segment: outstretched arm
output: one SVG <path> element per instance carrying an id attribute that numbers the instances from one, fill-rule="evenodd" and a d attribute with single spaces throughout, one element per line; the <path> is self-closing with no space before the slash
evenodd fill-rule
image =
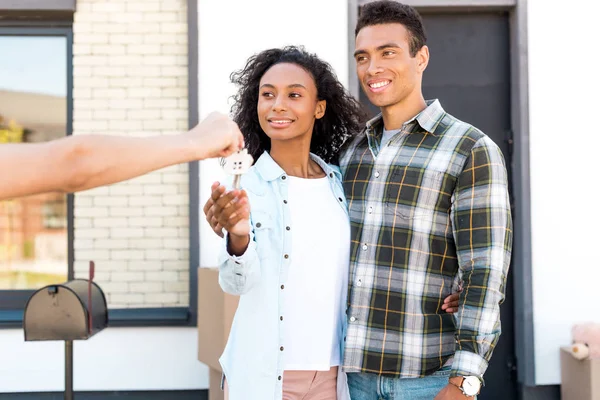
<path id="1" fill-rule="evenodd" d="M 227 156 L 243 147 L 243 138 L 236 124 L 224 115 L 213 113 L 190 131 L 179 135 L 144 137 L 125 137 L 102 135 L 91 135 L 73 136 L 44 143 L 28 144 L 8 144 L 0 145 L 0 169 L 2 176 L 0 180 L 0 200 L 52 191 L 71 192 L 81 191 L 130 179 L 167 166 L 215 157 Z"/>

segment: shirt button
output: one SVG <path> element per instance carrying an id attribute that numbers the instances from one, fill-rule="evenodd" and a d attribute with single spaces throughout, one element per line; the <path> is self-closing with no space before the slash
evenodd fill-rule
<path id="1" fill-rule="evenodd" d="M 372 214 L 373 210 L 373 207 L 369 207 L 368 210 L 369 214 Z"/>
<path id="2" fill-rule="evenodd" d="M 288 203 L 287 200 L 283 200 L 283 203 L 286 204 Z"/>
<path id="3" fill-rule="evenodd" d="M 286 176 L 284 174 L 281 178 L 282 180 L 286 180 Z"/>
<path id="4" fill-rule="evenodd" d="M 284 285 L 282 285 L 279 287 L 283 290 L 284 289 Z"/>
<path id="5" fill-rule="evenodd" d="M 280 376 L 278 376 L 278 380 L 281 381 L 282 377 Z"/>
<path id="6" fill-rule="evenodd" d="M 256 225 L 257 228 L 259 228 L 263 225 L 259 222 L 257 222 Z"/>
<path id="7" fill-rule="evenodd" d="M 287 255 L 286 253 L 284 256 L 285 259 L 288 259 L 289 257 L 288 253 Z"/>
<path id="8" fill-rule="evenodd" d="M 363 244 L 362 248 L 363 250 L 367 250 L 368 248 L 367 244 Z"/>
<path id="9" fill-rule="evenodd" d="M 374 178 L 378 178 L 380 175 L 379 171 L 375 171 L 374 176 L 376 177 Z"/>
<path id="10" fill-rule="evenodd" d="M 280 348 L 280 351 L 283 351 L 284 349 L 284 348 L 282 345 Z"/>
<path id="11" fill-rule="evenodd" d="M 335 174 L 331 173 L 329 175 L 332 179 L 334 175 Z"/>
<path id="12" fill-rule="evenodd" d="M 341 202 L 343 202 L 343 199 L 340 197 L 337 199 Z"/>
<path id="13" fill-rule="evenodd" d="M 356 320 L 356 318 L 355 317 L 351 317 L 350 320 L 351 322 L 355 322 Z"/>
<path id="14" fill-rule="evenodd" d="M 288 231 L 291 229 L 290 226 L 287 226 L 286 229 Z"/>
<path id="15" fill-rule="evenodd" d="M 283 316 L 280 316 L 280 321 L 283 321 Z"/>

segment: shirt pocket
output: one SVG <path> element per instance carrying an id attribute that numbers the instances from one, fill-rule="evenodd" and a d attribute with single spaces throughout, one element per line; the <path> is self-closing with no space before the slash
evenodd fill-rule
<path id="1" fill-rule="evenodd" d="M 410 219 L 420 217 L 427 214 L 425 212 L 413 209 L 435 209 L 442 189 L 444 178 L 444 173 L 440 171 L 422 168 L 406 166 L 404 167 L 399 167 L 392 172 L 386 183 L 384 194 L 384 198 L 386 205 L 396 207 L 396 213 L 400 216 Z"/>
<path id="2" fill-rule="evenodd" d="M 271 214 L 263 210 L 256 210 L 251 213 L 251 222 L 254 235 L 254 239 L 257 245 L 258 256 L 262 259 L 267 259 L 272 251 L 272 243 L 274 242 L 275 226 L 275 222 Z"/>
<path id="3" fill-rule="evenodd" d="M 384 192 L 384 209 L 383 222 L 388 227 L 429 232 L 434 232 L 442 234 L 446 231 L 447 214 L 450 206 L 451 184 L 444 172 L 431 169 L 411 167 L 399 167 L 391 176 L 387 183 Z"/>
<path id="4" fill-rule="evenodd" d="M 266 231 L 273 228 L 273 222 L 270 214 L 264 211 L 252 211 L 252 227 L 255 233 L 260 232 Z"/>

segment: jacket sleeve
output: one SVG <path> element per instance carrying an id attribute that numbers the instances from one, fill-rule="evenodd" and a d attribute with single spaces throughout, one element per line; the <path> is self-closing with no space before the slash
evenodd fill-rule
<path id="1" fill-rule="evenodd" d="M 228 248 L 229 235 L 227 233 L 222 242 L 219 257 L 219 283 L 222 289 L 227 293 L 235 295 L 241 295 L 246 293 L 251 290 L 261 277 L 261 271 L 260 260 L 257 252 L 255 238 L 253 230 L 251 228 L 249 245 L 244 253 L 240 256 L 229 255 Z"/>

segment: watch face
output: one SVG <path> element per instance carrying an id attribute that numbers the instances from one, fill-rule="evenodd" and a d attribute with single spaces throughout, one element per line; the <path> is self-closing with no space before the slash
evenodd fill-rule
<path id="1" fill-rule="evenodd" d="M 474 396 L 478 394 L 481 386 L 481 382 L 480 381 L 477 377 L 473 376 L 468 376 L 464 378 L 462 385 L 463 390 L 465 395 L 470 396 Z"/>

